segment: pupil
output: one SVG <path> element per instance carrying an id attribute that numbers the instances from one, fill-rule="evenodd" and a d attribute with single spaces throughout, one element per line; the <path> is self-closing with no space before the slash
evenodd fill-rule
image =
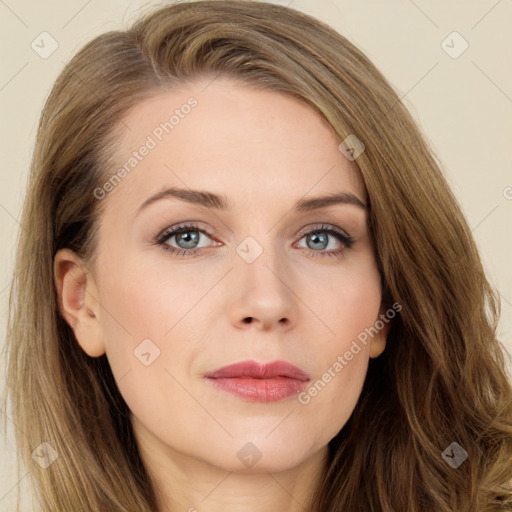
<path id="1" fill-rule="evenodd" d="M 177 235 L 177 244 L 181 246 L 179 247 L 186 248 L 193 248 L 194 243 L 198 243 L 199 236 L 198 232 L 194 231 L 189 231 L 187 232 L 181 233 Z M 180 245 L 180 241 L 184 241 L 185 242 L 185 246 Z"/>
<path id="2" fill-rule="evenodd" d="M 323 246 L 320 248 L 325 249 L 328 243 L 327 239 L 327 235 L 325 234 L 313 233 L 315 234 L 310 235 L 309 241 L 310 240 L 311 240 L 315 243 L 321 242 L 319 243 Z"/>

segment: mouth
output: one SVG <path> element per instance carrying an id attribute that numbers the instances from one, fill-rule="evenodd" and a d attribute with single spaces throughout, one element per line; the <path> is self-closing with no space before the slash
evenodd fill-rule
<path id="1" fill-rule="evenodd" d="M 302 391 L 311 378 L 308 374 L 297 367 L 285 361 L 276 361 L 265 364 L 258 363 L 254 361 L 244 361 L 215 370 L 204 375 L 206 379 L 218 388 L 246 400 L 266 403 L 281 400 L 298 393 Z"/>

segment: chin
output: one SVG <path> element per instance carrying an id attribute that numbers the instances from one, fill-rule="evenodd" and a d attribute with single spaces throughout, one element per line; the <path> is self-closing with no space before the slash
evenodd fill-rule
<path id="1" fill-rule="evenodd" d="M 270 435 L 266 440 L 263 434 L 260 439 L 256 436 L 251 436 L 240 439 L 236 438 L 230 441 L 226 446 L 225 442 L 215 450 L 210 447 L 209 456 L 207 462 L 226 471 L 241 473 L 272 473 L 285 471 L 296 467 L 318 452 L 322 448 L 313 441 L 308 441 L 303 438 L 289 438 L 285 440 L 277 436 L 274 440 Z"/>

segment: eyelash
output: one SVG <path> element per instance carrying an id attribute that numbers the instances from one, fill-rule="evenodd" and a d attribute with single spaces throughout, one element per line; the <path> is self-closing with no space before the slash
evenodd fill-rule
<path id="1" fill-rule="evenodd" d="M 185 224 L 172 228 L 168 228 L 158 235 L 155 241 L 156 244 L 162 246 L 163 249 L 177 256 L 192 256 L 196 254 L 204 248 L 186 249 L 178 249 L 169 245 L 166 243 L 172 236 L 190 231 L 196 231 L 205 234 L 210 238 L 214 238 L 212 234 L 196 225 L 192 224 Z M 310 234 L 323 233 L 327 233 L 333 236 L 344 245 L 341 249 L 326 251 L 315 251 L 310 249 L 306 249 L 309 255 L 316 257 L 335 257 L 339 255 L 347 249 L 353 247 L 354 241 L 352 237 L 342 232 L 337 230 L 330 226 L 322 225 L 301 233 L 300 239 Z"/>

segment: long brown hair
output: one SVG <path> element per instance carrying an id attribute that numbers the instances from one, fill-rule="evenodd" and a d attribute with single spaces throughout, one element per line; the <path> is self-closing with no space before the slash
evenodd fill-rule
<path id="1" fill-rule="evenodd" d="M 349 421 L 329 444 L 329 463 L 310 510 L 317 512 L 370 512 L 495 511 L 512 510 L 512 392 L 503 348 L 496 335 L 500 299 L 486 279 L 472 234 L 429 146 L 391 85 L 361 51 L 330 27 L 298 11 L 268 3 L 239 0 L 174 3 L 147 14 L 127 30 L 104 33 L 83 47 L 59 75 L 41 115 L 21 224 L 8 327 L 8 393 L 17 430 L 20 460 L 28 467 L 44 511 L 155 511 L 155 491 L 142 462 L 124 403 L 105 356 L 90 358 L 79 346 L 70 327 L 59 313 L 53 278 L 53 259 L 58 249 L 69 247 L 86 260 L 94 259 L 98 219 L 104 202 L 94 197 L 94 190 L 108 179 L 111 148 L 124 115 L 146 97 L 197 78 L 223 76 L 297 97 L 323 116 L 342 141 L 352 133 L 365 144 L 365 150 L 355 161 L 368 195 L 370 229 L 387 305 L 397 301 L 403 309 L 393 320 L 384 354 L 371 361 L 362 394 Z M 455 443 L 467 452 L 467 459 L 454 469 L 441 454 Z M 58 458 L 44 470 L 30 456 L 35 449 L 43 450 L 43 459 Z"/>

